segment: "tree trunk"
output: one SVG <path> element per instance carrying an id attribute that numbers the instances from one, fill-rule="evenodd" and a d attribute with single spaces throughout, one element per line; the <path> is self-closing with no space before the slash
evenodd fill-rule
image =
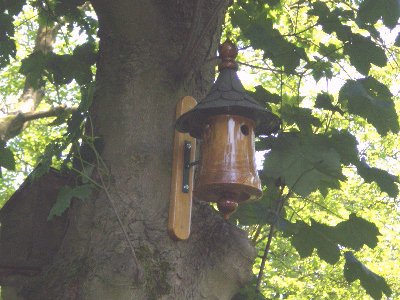
<path id="1" fill-rule="evenodd" d="M 101 154 L 106 166 L 108 175 L 100 170 L 94 172 L 94 179 L 106 187 L 106 191 L 101 190 L 88 201 L 75 200 L 68 213 L 69 226 L 58 253 L 49 267 L 33 280 L 27 281 L 18 289 L 24 299 L 231 299 L 237 290 L 250 279 L 254 249 L 250 246 L 245 233 L 225 221 L 208 205 L 195 199 L 192 216 L 192 232 L 188 241 L 174 241 L 169 238 L 167 230 L 175 104 L 182 96 L 191 95 L 198 99 L 204 97 L 214 79 L 215 56 L 225 11 L 228 3 L 224 1 L 149 0 L 145 1 L 121 0 L 112 1 L 97 0 L 92 2 L 99 19 L 100 52 L 97 66 L 96 89 L 92 107 L 90 123 L 94 125 L 94 135 L 103 138 L 105 147 Z M 134 249 L 133 253 L 117 218 L 119 217 Z"/>

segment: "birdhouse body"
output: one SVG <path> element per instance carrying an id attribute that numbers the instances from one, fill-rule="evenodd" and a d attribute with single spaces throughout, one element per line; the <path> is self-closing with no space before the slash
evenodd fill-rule
<path id="1" fill-rule="evenodd" d="M 188 133 L 193 137 L 201 140 L 201 151 L 200 164 L 196 176 L 196 181 L 193 192 L 201 201 L 216 202 L 219 210 L 226 219 L 235 210 L 239 203 L 261 197 L 262 193 L 260 180 L 256 171 L 254 139 L 255 135 L 268 135 L 274 133 L 279 129 L 280 121 L 278 117 L 261 105 L 247 93 L 237 75 L 237 64 L 235 60 L 237 49 L 229 40 L 219 47 L 221 62 L 219 66 L 220 73 L 207 96 L 192 109 L 178 118 L 176 122 L 176 129 L 181 132 Z"/>
<path id="2" fill-rule="evenodd" d="M 210 116 L 202 132 L 201 153 L 201 161 L 194 190 L 194 194 L 199 198 L 211 202 L 221 202 L 228 200 L 238 203 L 249 200 L 258 198 L 262 195 L 261 184 L 256 168 L 254 150 L 254 121 L 246 117 L 235 115 L 216 115 Z"/>

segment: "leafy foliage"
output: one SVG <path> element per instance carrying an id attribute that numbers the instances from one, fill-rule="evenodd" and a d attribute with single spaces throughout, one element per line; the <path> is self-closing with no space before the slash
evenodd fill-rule
<path id="1" fill-rule="evenodd" d="M 311 219 L 311 226 L 302 221 L 298 221 L 294 224 L 289 224 L 285 225 L 286 233 L 292 237 L 291 242 L 302 258 L 307 257 L 312 255 L 314 249 L 317 249 L 318 256 L 322 259 L 331 264 L 337 263 L 340 257 L 340 246 L 350 248 L 357 251 L 365 244 L 371 248 L 376 247 L 378 241 L 377 236 L 380 234 L 378 229 L 373 223 L 369 222 L 362 218 L 358 217 L 354 214 L 350 214 L 349 219 L 341 222 L 335 226 L 329 226 L 315 221 Z"/>
<path id="2" fill-rule="evenodd" d="M 349 112 L 360 116 L 364 118 L 375 127 L 380 134 L 384 135 L 391 131 L 395 133 L 399 133 L 399 126 L 398 117 L 396 113 L 391 93 L 387 87 L 372 77 L 355 80 L 348 80 L 341 89 L 339 95 L 339 101 L 346 106 Z"/>
<path id="3" fill-rule="evenodd" d="M 365 289 L 369 295 L 375 299 L 381 299 L 383 294 L 390 296 L 392 292 L 390 288 L 387 284 L 385 280 L 380 276 L 371 271 L 366 267 L 349 251 L 345 253 L 345 257 L 346 261 L 344 268 L 344 275 L 347 281 L 351 283 L 358 279 L 360 280 L 361 284 Z"/>
<path id="4" fill-rule="evenodd" d="M 273 136 L 259 138 L 256 148 L 266 153 L 263 168 L 260 172 L 264 193 L 260 201 L 241 205 L 231 220 L 248 231 L 262 258 L 270 231 L 274 237 L 266 265 L 268 273 L 259 287 L 255 280 L 233 299 L 291 298 L 296 299 L 351 299 L 362 296 L 357 284 L 347 285 L 337 265 L 342 263 L 344 254 L 344 278 L 350 283 L 359 280 L 366 293 L 379 300 L 383 294 L 398 297 L 395 260 L 400 246 L 396 240 L 398 228 L 398 206 L 392 198 L 398 198 L 399 155 L 396 147 L 399 133 L 397 80 L 400 34 L 392 44 L 386 42 L 385 29 L 396 29 L 400 13 L 398 0 L 374 0 L 352 1 L 236 0 L 229 9 L 224 31 L 245 50 L 241 56 L 257 73 L 252 96 L 282 119 L 282 131 Z M 98 21 L 84 0 L 14 1 L 0 1 L 0 87 L 3 104 L 2 113 L 9 110 L 8 96 L 16 98 L 26 84 L 46 91 L 44 105 L 65 104 L 79 106 L 72 115 L 63 115 L 50 122 L 34 122 L 21 135 L 0 146 L 0 166 L 3 171 L 0 192 L 6 199 L 18 185 L 19 179 L 34 169 L 33 177 L 42 175 L 51 167 L 73 168 L 71 161 L 75 155 L 86 161 L 86 153 L 92 155 L 98 139 L 91 141 L 89 149 L 80 146 L 85 144 L 84 127 L 92 101 L 94 88 L 93 76 L 97 54 L 96 34 Z M 92 167 L 82 170 L 81 186 L 65 186 L 61 190 L 48 219 L 64 214 L 73 198 L 86 199 L 91 192 L 90 177 Z M 57 33 L 54 51 L 44 52 L 36 51 L 32 43 L 37 25 L 63 28 Z M 370 271 L 348 250 L 357 251 L 357 257 L 374 262 L 386 261 L 382 272 L 386 279 Z M 257 274 L 260 264 L 258 257 L 253 268 Z"/>
<path id="5" fill-rule="evenodd" d="M 8 148 L 6 146 L 4 142 L 0 141 L 0 171 L 2 166 L 3 167 L 9 170 L 15 170 L 15 159 L 12 151 Z"/>
<path id="6" fill-rule="evenodd" d="M 265 191 L 259 202 L 242 204 L 233 220 L 249 231 L 262 256 L 265 250 L 267 225 L 284 232 L 303 260 L 311 259 L 314 253 L 330 265 L 340 264 L 342 251 L 348 249 L 359 252 L 364 245 L 376 249 L 380 232 L 375 224 L 359 215 L 359 211 L 370 211 L 375 199 L 359 194 L 355 186 L 350 192 L 347 188 L 356 175 L 369 183 L 375 182 L 381 191 L 394 198 L 398 197 L 398 167 L 392 167 L 389 173 L 384 153 L 378 153 L 372 140 L 362 141 L 361 135 L 373 135 L 377 143 L 389 139 L 393 148 L 399 128 L 397 97 L 393 95 L 394 85 L 389 84 L 398 70 L 395 62 L 398 56 L 398 50 L 387 44 L 382 32 L 382 24 L 392 30 L 397 25 L 400 15 L 399 4 L 395 1 L 363 1 L 355 2 L 337 1 L 241 1 L 237 0 L 230 11 L 231 27 L 227 26 L 226 33 L 236 38 L 239 43 L 256 50 L 256 54 L 250 57 L 254 68 L 262 74 L 256 83 L 252 96 L 282 118 L 283 130 L 275 136 L 261 137 L 256 143 L 256 149 L 265 153 L 263 168 L 260 172 Z M 288 297 L 290 290 L 280 295 L 271 286 L 264 286 L 271 298 Z M 309 86 L 312 79 L 316 82 L 326 81 L 326 90 Z M 272 252 L 269 259 L 271 272 L 276 268 L 277 260 Z M 334 219 L 348 213 L 349 219 L 332 225 Z M 341 87 L 329 88 L 337 77 L 341 77 Z M 384 279 L 378 290 L 392 292 L 382 286 L 388 283 Z M 373 185 L 368 188 L 376 191 L 374 198 L 381 194 Z M 377 293 L 366 289 L 367 294 L 377 297 Z M 278 243 L 283 243 L 278 233 L 274 235 Z M 400 46 L 399 35 L 393 46 Z M 301 89 L 310 89 L 308 97 Z M 378 222 L 371 212 L 368 218 Z M 368 123 L 374 127 L 378 134 L 374 134 Z M 319 293 L 308 298 L 322 298 Z M 279 266 L 288 269 L 285 263 Z M 336 198 L 331 195 L 342 194 Z M 355 267 L 350 273 L 354 275 Z"/>
<path id="7" fill-rule="evenodd" d="M 327 145 L 325 137 L 321 135 L 302 135 L 293 131 L 292 133 L 282 133 L 276 138 L 270 139 L 267 146 L 272 150 L 265 156 L 264 167 L 268 171 L 269 176 L 282 181 L 293 191 L 302 196 L 307 196 L 312 192 L 319 188 L 332 187 L 339 187 L 339 180 L 345 180 L 345 176 L 342 173 L 341 169 L 340 156 L 336 150 Z"/>
<path id="8" fill-rule="evenodd" d="M 54 205 L 50 211 L 48 218 L 49 221 L 55 217 L 53 216 L 60 216 L 70 207 L 71 201 L 74 197 L 82 200 L 86 200 L 91 195 L 92 191 L 92 186 L 88 184 L 84 185 L 74 187 L 66 186 L 61 187 Z"/>

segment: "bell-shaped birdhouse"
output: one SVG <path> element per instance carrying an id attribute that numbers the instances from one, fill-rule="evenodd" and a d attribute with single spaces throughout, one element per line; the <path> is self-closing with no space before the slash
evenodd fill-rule
<path id="1" fill-rule="evenodd" d="M 176 129 L 181 132 L 188 133 L 195 138 L 201 139 L 201 148 L 198 168 L 195 180 L 193 193 L 202 201 L 216 202 L 219 209 L 226 219 L 234 211 L 239 203 L 261 197 L 262 193 L 261 184 L 256 168 L 255 157 L 255 135 L 266 135 L 276 132 L 280 126 L 280 121 L 278 117 L 263 107 L 247 94 L 236 73 L 238 68 L 235 59 L 237 55 L 237 47 L 228 40 L 220 46 L 219 50 L 221 61 L 219 68 L 220 74 L 207 96 L 192 109 L 181 115 L 176 122 Z"/>

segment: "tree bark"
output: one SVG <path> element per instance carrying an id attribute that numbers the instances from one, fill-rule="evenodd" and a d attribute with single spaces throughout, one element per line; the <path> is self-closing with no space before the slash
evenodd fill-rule
<path id="1" fill-rule="evenodd" d="M 251 277 L 251 268 L 255 253 L 244 232 L 222 219 L 209 205 L 195 199 L 192 216 L 192 232 L 188 241 L 174 241 L 169 238 L 167 230 L 175 104 L 182 96 L 191 95 L 198 99 L 204 97 L 214 78 L 214 65 L 210 59 L 216 55 L 227 1 L 214 1 L 150 0 L 144 1 L 122 0 L 92 0 L 99 20 L 100 51 L 97 68 L 95 97 L 90 111 L 95 136 L 103 137 L 105 147 L 100 155 L 106 164 L 108 175 L 98 169 L 93 178 L 104 185 L 105 189 L 101 190 L 90 200 L 74 202 L 68 213 L 69 226 L 57 255 L 41 274 L 19 286 L 19 294 L 28 299 L 231 299 L 240 286 L 244 285 Z M 113 204 L 134 249 L 134 254 L 131 250 L 111 204 Z M 195 40 L 196 48 L 188 47 L 187 42 Z M 184 52 L 186 57 L 184 61 L 180 60 Z"/>

